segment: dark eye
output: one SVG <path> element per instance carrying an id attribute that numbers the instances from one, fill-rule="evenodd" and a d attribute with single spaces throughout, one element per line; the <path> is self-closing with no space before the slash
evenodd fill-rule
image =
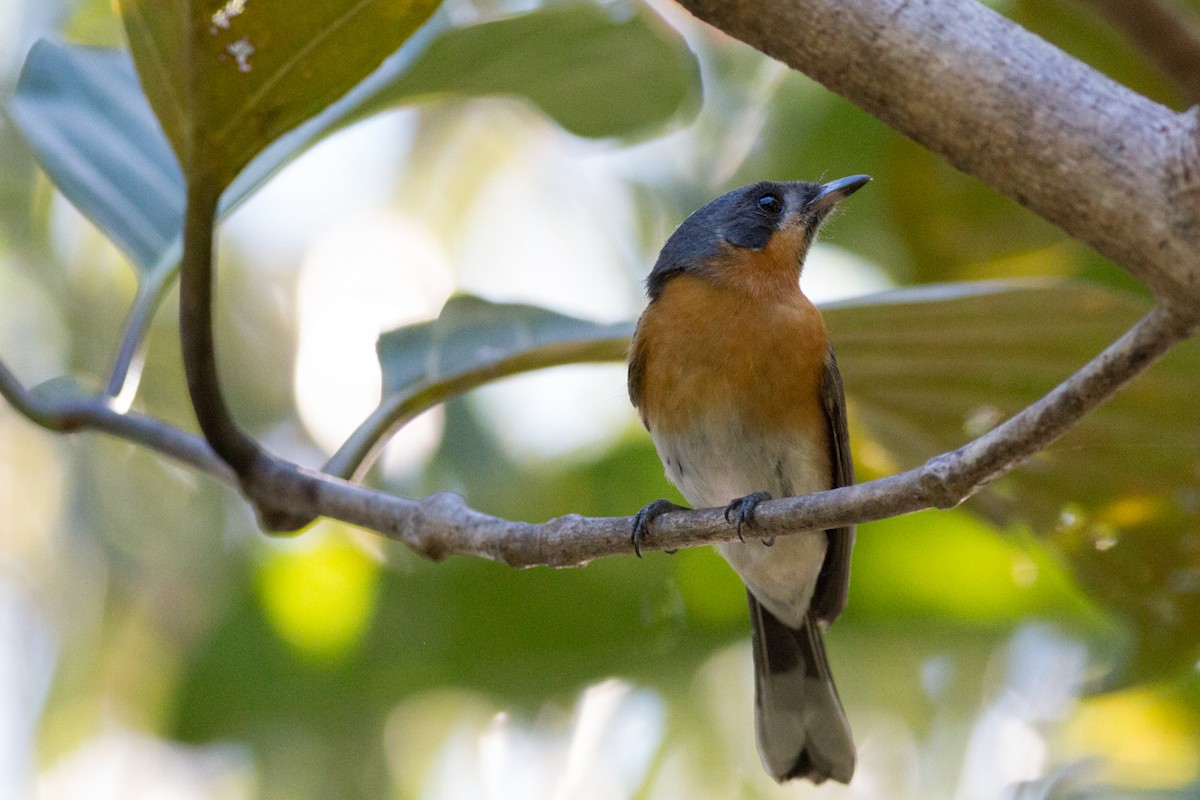
<path id="1" fill-rule="evenodd" d="M 763 211 L 770 214 L 779 214 L 782 210 L 782 205 L 778 197 L 772 194 L 767 194 L 758 198 L 757 203 L 758 207 Z"/>

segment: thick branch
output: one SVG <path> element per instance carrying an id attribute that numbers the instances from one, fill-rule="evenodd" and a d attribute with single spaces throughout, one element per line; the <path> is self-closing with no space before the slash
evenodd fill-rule
<path id="1" fill-rule="evenodd" d="M 1124 32 L 1128 37 L 1175 85 L 1181 96 L 1193 104 L 1200 103 L 1200 20 L 1191 10 L 1164 0 L 1090 0 L 1091 4 L 1113 24 Z"/>
<path id="2" fill-rule="evenodd" d="M 1150 286 L 1161 303 L 1194 314 L 1200 307 L 1200 165 L 1195 113 L 1178 114 L 1121 86 L 974 0 L 699 0 L 680 0 L 694 15 L 807 74 L 898 130 L 1097 249 Z"/>

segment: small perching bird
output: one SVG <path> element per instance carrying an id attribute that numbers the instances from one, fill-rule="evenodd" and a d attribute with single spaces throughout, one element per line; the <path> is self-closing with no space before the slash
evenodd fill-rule
<path id="1" fill-rule="evenodd" d="M 821 224 L 839 202 L 871 180 L 859 175 L 827 183 L 763 182 L 730 191 L 692 214 L 669 238 L 647 280 L 649 304 L 640 318 L 630 351 L 628 380 L 629 394 L 650 434 L 670 480 L 694 507 L 721 507 L 740 535 L 753 527 L 755 505 L 773 497 L 794 496 L 853 483 L 842 383 L 821 315 L 800 289 L 799 280 L 806 254 Z M 763 765 L 776 780 L 850 781 L 856 758 L 852 737 L 824 652 L 821 629 L 834 621 L 846 603 L 854 529 L 849 527 L 770 540 L 755 538 L 717 546 L 748 587 L 756 688 L 756 732 Z M 635 550 L 649 533 L 654 518 L 677 507 L 660 499 L 638 513 L 632 534 Z"/>

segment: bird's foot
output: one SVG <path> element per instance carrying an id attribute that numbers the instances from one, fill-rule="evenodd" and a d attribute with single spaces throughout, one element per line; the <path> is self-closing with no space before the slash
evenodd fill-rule
<path id="1" fill-rule="evenodd" d="M 726 521 L 731 524 L 736 524 L 738 537 L 740 541 L 744 542 L 743 531 L 743 526 L 754 527 L 754 510 L 759 503 L 773 499 L 768 491 L 759 491 L 748 495 L 735 499 L 725 507 L 724 514 Z M 774 543 L 773 537 L 768 543 L 765 539 L 763 543 L 769 546 Z"/>
<path id="2" fill-rule="evenodd" d="M 640 559 L 642 555 L 640 545 L 649 534 L 649 528 L 652 522 L 659 516 L 672 511 L 687 510 L 686 508 L 664 499 L 660 499 L 650 503 L 641 509 L 634 517 L 631 536 L 631 542 L 635 553 Z"/>

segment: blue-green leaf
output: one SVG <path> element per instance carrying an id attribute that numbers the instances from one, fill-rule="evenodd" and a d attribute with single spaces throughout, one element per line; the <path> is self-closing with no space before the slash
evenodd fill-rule
<path id="1" fill-rule="evenodd" d="M 632 135 L 669 120 L 698 99 L 699 78 L 695 59 L 678 36 L 647 11 L 621 19 L 593 3 L 577 3 L 459 29 L 443 14 L 436 15 L 371 75 L 322 112 L 272 142 L 242 171 L 222 197 L 221 210 L 226 214 L 280 168 L 332 132 L 383 109 L 439 95 L 511 94 L 524 96 L 572 132 L 592 136 Z M 46 172 L 65 195 L 145 271 L 175 268 L 181 231 L 184 185 L 176 159 L 144 96 L 128 53 L 41 41 L 31 50 L 10 109 Z"/>
<path id="2" fill-rule="evenodd" d="M 36 154 L 38 161 L 56 186 L 145 273 L 160 261 L 180 232 L 184 203 L 183 184 L 178 165 L 157 121 L 140 90 L 132 63 L 126 53 L 106 49 L 69 46 L 42 40 L 36 43 L 29 53 L 9 109 L 12 118 Z"/>
<path id="3" fill-rule="evenodd" d="M 354 110 L 355 117 L 418 98 L 448 94 L 460 96 L 506 95 L 526 98 L 566 130 L 578 135 L 597 138 L 635 135 L 660 125 L 682 111 L 695 111 L 699 101 L 698 64 L 679 36 L 647 11 L 622 16 L 595 4 L 577 4 L 451 30 L 436 38 L 410 69 L 393 73 L 388 81 L 379 81 L 377 91 Z"/>
<path id="4" fill-rule="evenodd" d="M 379 407 L 331 459 L 326 470 L 347 477 L 360 473 L 370 462 L 370 455 L 385 439 L 389 430 L 397 428 L 421 412 L 453 396 L 502 377 L 541 368 L 572 363 L 611 361 L 623 359 L 633 327 L 628 323 L 600 324 L 529 305 L 493 303 L 470 295 L 450 298 L 436 320 L 396 329 L 381 336 L 377 347 L 383 375 L 383 398 Z"/>

